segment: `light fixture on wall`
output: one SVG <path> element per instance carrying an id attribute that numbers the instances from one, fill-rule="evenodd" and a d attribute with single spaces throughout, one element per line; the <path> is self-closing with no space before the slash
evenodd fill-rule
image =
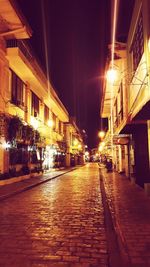
<path id="1" fill-rule="evenodd" d="M 51 118 L 49 121 L 48 119 L 48 126 L 51 128 L 53 128 L 54 124 L 54 122 Z"/>

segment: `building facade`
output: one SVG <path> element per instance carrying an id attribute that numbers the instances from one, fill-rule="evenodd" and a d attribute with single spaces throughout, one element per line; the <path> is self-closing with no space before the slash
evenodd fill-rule
<path id="1" fill-rule="evenodd" d="M 78 135 L 78 131 L 74 124 L 70 123 L 70 120 L 68 112 L 62 103 L 50 82 L 48 81 L 44 72 L 41 68 L 33 52 L 27 44 L 25 39 L 29 39 L 32 33 L 30 28 L 12 1 L 5 0 L 0 11 L 0 99 L 0 171 L 2 176 L 8 177 L 40 172 L 42 170 L 48 171 L 52 168 L 62 167 L 71 165 L 70 154 L 71 154 L 72 140 L 67 138 L 70 134 L 71 129 L 75 132 L 78 142 L 82 143 L 82 139 Z M 84 146 L 78 147 L 75 153 L 79 153 Z"/>
<path id="2" fill-rule="evenodd" d="M 150 50 L 149 46 L 150 42 L 150 12 L 150 2 L 146 0 L 136 0 L 133 11 L 129 30 L 126 43 L 115 43 L 114 64 L 113 68 L 116 75 L 114 81 L 107 79 L 104 85 L 101 112 L 101 117 L 108 117 L 109 121 L 109 133 L 107 133 L 107 141 L 109 144 L 115 167 L 118 172 L 123 172 L 140 186 L 145 187 L 150 183 L 150 122 L 150 81 L 149 77 L 150 71 Z M 108 63 L 106 67 L 106 71 L 110 70 L 111 64 L 111 60 L 108 60 Z"/>

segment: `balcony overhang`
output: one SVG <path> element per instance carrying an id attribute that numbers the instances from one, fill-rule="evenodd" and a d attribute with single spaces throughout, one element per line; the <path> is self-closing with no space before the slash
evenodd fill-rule
<path id="1" fill-rule="evenodd" d="M 143 106 L 142 106 L 138 113 L 137 113 L 133 119 L 133 120 L 137 121 L 138 120 L 150 120 L 150 100 Z"/>
<path id="2" fill-rule="evenodd" d="M 52 95 L 51 94 L 50 101 L 50 105 L 53 112 L 54 109 L 55 113 L 59 119 L 63 122 L 68 122 L 69 120 L 69 116 L 68 112 L 64 109 L 63 105 L 61 105 L 58 103 L 56 98 Z"/>
<path id="3" fill-rule="evenodd" d="M 26 20 L 23 15 L 14 1 L 8 0 L 0 0 L 0 36 L 4 37 L 7 39 L 12 39 L 14 38 L 19 39 L 23 39 L 30 38 L 31 34 L 32 36 L 32 31 Z"/>
<path id="4" fill-rule="evenodd" d="M 50 96 L 51 106 L 52 110 L 55 110 L 55 112 L 59 119 L 64 122 L 69 122 L 69 116 L 68 112 L 63 104 L 59 98 L 55 90 L 50 86 Z"/>
<path id="5" fill-rule="evenodd" d="M 36 88 L 36 95 L 38 91 L 41 96 L 41 92 L 43 97 L 43 98 L 47 96 L 47 82 L 45 76 L 43 80 L 42 73 L 41 71 L 40 73 L 40 67 L 38 72 L 37 65 L 36 63 L 35 65 L 35 59 L 31 57 L 31 58 L 25 56 L 23 52 L 17 47 L 13 47 L 11 48 L 7 48 L 7 57 L 9 61 L 9 65 L 12 70 L 27 84 L 28 83 L 30 84 L 34 92 L 35 89 L 33 88 Z"/>
<path id="6" fill-rule="evenodd" d="M 117 76 L 114 81 L 107 79 L 109 77 L 105 77 L 105 80 L 103 86 L 103 90 L 101 102 L 101 117 L 106 118 L 110 116 L 111 108 L 111 101 L 116 93 L 118 88 L 120 84 L 122 74 L 120 73 L 122 72 L 118 72 Z M 126 44 L 124 43 L 119 42 L 115 42 L 114 51 L 114 65 L 113 69 L 120 70 L 122 63 L 122 61 L 124 61 L 126 57 Z M 112 63 L 110 59 L 108 57 L 108 61 L 106 64 L 105 69 L 105 73 L 108 74 L 108 71 L 112 69 Z M 112 51 L 112 45 L 111 43 L 108 47 L 110 51 L 110 54 Z"/>
<path id="7" fill-rule="evenodd" d="M 120 134 L 132 134 L 137 131 L 139 126 L 144 125 L 146 126 L 147 124 L 148 123 L 144 120 L 141 120 L 137 121 L 133 121 L 129 122 L 124 126 L 120 132 Z"/>

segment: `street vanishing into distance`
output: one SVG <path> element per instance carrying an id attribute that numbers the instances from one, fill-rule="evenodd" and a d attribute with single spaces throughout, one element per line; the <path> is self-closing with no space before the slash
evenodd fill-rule
<path id="1" fill-rule="evenodd" d="M 105 222 L 104 221 L 104 209 L 102 201 L 102 196 L 100 186 L 99 169 L 97 164 L 92 163 L 65 174 L 59 177 L 25 192 L 23 192 L 2 201 L 0 205 L 0 237 L 1 241 L 0 246 L 0 267 L 37 267 L 82 266 L 86 267 L 91 266 L 108 267 L 108 254 Z"/>

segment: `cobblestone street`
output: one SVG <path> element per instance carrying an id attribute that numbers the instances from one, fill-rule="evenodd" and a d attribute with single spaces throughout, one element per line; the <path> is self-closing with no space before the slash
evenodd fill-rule
<path id="1" fill-rule="evenodd" d="M 0 237 L 1 241 L 0 246 L 0 267 L 57 267 L 61 266 L 68 267 L 72 266 L 77 267 L 83 266 L 84 267 L 94 266 L 101 267 L 108 267 L 108 262 L 107 243 L 104 222 L 104 213 L 100 189 L 99 174 L 98 166 L 93 164 L 85 166 L 41 185 L 37 187 L 2 201 L 0 205 Z"/>

